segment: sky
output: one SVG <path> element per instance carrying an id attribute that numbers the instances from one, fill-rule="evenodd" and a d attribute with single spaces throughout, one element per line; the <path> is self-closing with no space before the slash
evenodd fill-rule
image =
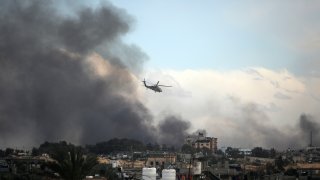
<path id="1" fill-rule="evenodd" d="M 309 65 L 314 59 L 316 54 L 315 49 L 318 45 L 317 34 L 319 27 L 317 20 L 317 12 L 319 5 L 316 1 L 283 1 L 279 2 L 275 1 L 262 2 L 248 1 L 230 1 L 226 2 L 216 1 L 203 1 L 200 3 L 196 1 L 136 1 L 132 2 L 119 0 L 121 1 L 112 1 L 113 4 L 126 10 L 135 20 L 134 27 L 131 33 L 127 34 L 126 41 L 136 44 L 151 58 L 147 66 L 151 68 L 198 69 L 210 68 L 222 70 L 226 70 L 260 66 L 272 69 L 287 69 L 295 73 L 303 74 L 317 72 L 306 72 L 306 65 Z M 308 61 L 305 66 L 301 65 L 301 61 Z"/>
<path id="2" fill-rule="evenodd" d="M 218 137 L 218 148 L 229 146 L 243 148 L 260 147 L 285 149 L 290 147 L 301 148 L 309 144 L 309 133 L 313 131 L 315 145 L 320 146 L 320 92 L 320 50 L 320 24 L 319 20 L 320 3 L 316 1 L 208 1 L 193 1 L 173 0 L 169 1 L 125 0 L 82 0 L 77 3 L 66 0 L 52 1 L 51 5 L 30 0 L 25 3 L 2 0 L 8 9 L 1 14 L 0 37 L 11 43 L 0 43 L 0 61 L 3 75 L 0 79 L 0 89 L 6 101 L 0 102 L 0 121 L 4 125 L 0 140 L 1 144 L 38 143 L 44 140 L 55 140 L 61 138 L 80 143 L 90 143 L 114 136 L 123 137 L 133 133 L 136 138 L 156 139 L 157 133 L 161 135 L 159 142 L 180 141 L 182 136 L 200 130 L 205 130 L 208 136 Z M 163 88 L 163 93 L 156 93 L 144 87 L 141 82 L 144 78 L 148 84 L 157 83 L 173 86 L 168 88 Z M 122 124 L 130 124 L 140 129 L 138 133 Z M 68 131 L 69 126 L 78 131 L 75 135 Z M 19 133 L 12 136 L 10 128 L 14 128 Z M 17 97 L 22 97 L 23 101 L 15 104 Z M 58 124 L 56 128 L 48 129 L 51 124 Z M 20 64 L 20 58 L 26 58 L 25 63 Z M 32 45 L 24 42 L 33 39 Z M 12 53 L 12 49 L 19 50 L 17 54 Z M 115 131 L 115 127 L 120 127 L 121 131 Z M 25 139 L 19 138 L 26 133 Z M 57 134 L 57 129 L 64 129 Z M 6 27 L 13 28 L 9 32 Z M 66 101 L 62 105 L 59 100 Z M 21 17 L 21 12 L 27 14 Z M 66 59 L 60 60 L 60 55 Z M 60 72 L 59 77 L 54 74 Z"/>
<path id="3" fill-rule="evenodd" d="M 175 87 L 169 89 L 165 89 L 163 94 L 156 94 L 142 90 L 142 99 L 158 118 L 167 113 L 175 113 L 192 122 L 194 129 L 206 129 L 208 134 L 219 138 L 219 147 L 228 146 L 249 147 L 256 146 L 288 148 L 295 145 L 291 137 L 301 136 L 294 133 L 301 124 L 301 115 L 306 114 L 311 116 L 315 122 L 319 122 L 319 114 L 318 110 L 320 97 L 319 90 L 320 86 L 319 75 L 320 63 L 318 59 L 320 24 L 317 20 L 319 16 L 320 4 L 316 1 L 203 1 L 181 1 L 111 1 L 115 5 L 124 9 L 134 18 L 134 29 L 124 37 L 126 41 L 137 45 L 148 55 L 149 59 L 145 65 L 144 72 L 140 77 L 149 79 L 150 83 L 158 81 Z M 253 114 L 259 114 L 254 119 L 256 125 L 248 125 L 247 118 Z M 300 147 L 309 144 L 308 138 L 301 137 Z M 246 115 L 247 106 L 253 106 L 252 112 Z M 276 141 L 279 136 L 288 138 L 283 141 Z"/>
<path id="4" fill-rule="evenodd" d="M 245 148 L 255 146 L 288 148 L 294 146 L 304 147 L 309 143 L 308 136 L 294 133 L 301 130 L 301 117 L 308 116 L 315 122 L 319 122 L 320 92 L 320 81 L 319 42 L 320 28 L 319 17 L 320 3 L 316 1 L 183 1 L 110 1 L 116 6 L 123 9 L 134 18 L 133 30 L 124 37 L 125 41 L 136 45 L 148 55 L 148 60 L 145 64 L 143 73 L 138 78 L 146 78 L 151 83 L 159 82 L 175 87 L 164 89 L 163 94 L 156 94 L 141 88 L 141 99 L 157 118 L 164 114 L 175 113 L 192 122 L 194 129 L 206 129 L 208 134 L 219 138 L 219 146 L 236 146 Z M 300 143 L 294 143 L 294 138 L 300 139 Z M 280 137 L 285 137 L 284 140 L 276 141 Z"/>

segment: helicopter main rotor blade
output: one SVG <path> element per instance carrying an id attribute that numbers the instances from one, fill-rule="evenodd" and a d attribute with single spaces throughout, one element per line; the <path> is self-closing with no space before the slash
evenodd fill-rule
<path id="1" fill-rule="evenodd" d="M 171 86 L 163 85 L 159 85 L 157 86 L 168 87 L 173 87 Z"/>

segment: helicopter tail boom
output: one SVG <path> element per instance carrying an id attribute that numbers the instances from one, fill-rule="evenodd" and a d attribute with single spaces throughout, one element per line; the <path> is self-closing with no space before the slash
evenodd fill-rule
<path id="1" fill-rule="evenodd" d="M 147 87 L 145 79 L 141 82 L 143 82 L 145 87 Z"/>

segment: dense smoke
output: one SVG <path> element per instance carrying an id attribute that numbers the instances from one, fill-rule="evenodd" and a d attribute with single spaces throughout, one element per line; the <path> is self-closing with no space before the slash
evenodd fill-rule
<path id="1" fill-rule="evenodd" d="M 308 146 L 310 143 L 310 133 L 312 130 L 313 136 L 313 145 L 319 145 L 319 136 L 320 124 L 314 120 L 311 115 L 302 114 L 300 117 L 293 121 L 292 125 L 282 126 L 277 126 L 269 122 L 271 121 L 263 110 L 264 107 L 252 103 L 246 104 L 242 104 L 239 102 L 234 101 L 234 102 L 239 110 L 238 116 L 232 117 L 235 123 L 237 131 L 232 133 L 232 142 L 237 142 L 233 144 L 233 146 L 246 147 L 259 147 L 283 149 L 292 148 L 302 148 Z"/>
<path id="2" fill-rule="evenodd" d="M 182 119 L 175 116 L 169 116 L 159 123 L 159 128 L 160 142 L 163 143 L 173 146 L 180 145 L 185 141 L 185 139 L 188 135 L 187 131 L 190 127 L 191 126 L 189 122 L 181 120 Z"/>
<path id="3" fill-rule="evenodd" d="M 305 141 L 302 142 L 306 142 L 306 144 L 310 145 L 311 141 L 310 136 L 312 131 L 312 144 L 318 146 L 320 146 L 320 138 L 319 134 L 320 128 L 320 123 L 315 121 L 313 117 L 311 115 L 303 114 L 300 117 L 299 121 L 299 125 L 301 134 L 301 138 Z"/>
<path id="4" fill-rule="evenodd" d="M 146 56 L 135 45 L 127 45 L 121 41 L 120 37 L 129 31 L 131 19 L 126 13 L 110 5 L 105 6 L 95 9 L 85 8 L 68 17 L 59 13 L 53 4 L 48 4 L 48 1 L 21 1 L 1 0 L 0 15 L 0 141 L 1 147 L 12 146 L 27 146 L 38 144 L 44 141 L 66 140 L 75 143 L 92 143 L 109 139 L 115 137 L 127 137 L 150 142 L 157 140 L 157 129 L 153 124 L 151 115 L 144 105 L 136 99 L 136 84 L 134 74 L 138 73 Z M 163 123 L 160 127 L 167 127 Z M 172 122 L 177 122 L 175 118 Z M 171 131 L 167 133 L 176 133 Z"/>

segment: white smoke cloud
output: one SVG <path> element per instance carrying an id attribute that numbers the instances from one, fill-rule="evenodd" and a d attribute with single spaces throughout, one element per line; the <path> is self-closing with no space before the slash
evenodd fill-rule
<path id="1" fill-rule="evenodd" d="M 212 70 L 184 70 L 180 71 L 172 70 L 162 70 L 164 71 L 153 70 L 146 73 L 145 77 L 156 82 L 159 80 L 163 84 L 171 85 L 174 87 L 164 89 L 163 93 L 159 94 L 141 87 L 140 91 L 141 97 L 148 108 L 157 116 L 167 113 L 174 113 L 179 114 L 192 122 L 192 130 L 199 129 L 206 129 L 209 135 L 214 136 L 219 138 L 219 146 L 238 146 L 247 147 L 260 146 L 282 148 L 286 148 L 290 146 L 304 146 L 306 142 L 291 143 L 293 129 L 297 128 L 298 120 L 302 113 L 308 113 L 320 118 L 317 108 L 320 104 L 316 98 L 318 94 L 317 88 L 320 84 L 320 79 L 314 78 L 309 82 L 307 78 L 298 77 L 287 70 L 282 70 L 276 71 L 264 68 L 248 68 L 243 70 L 218 71 Z M 188 96 L 181 96 L 180 93 L 184 94 L 188 91 Z"/>

